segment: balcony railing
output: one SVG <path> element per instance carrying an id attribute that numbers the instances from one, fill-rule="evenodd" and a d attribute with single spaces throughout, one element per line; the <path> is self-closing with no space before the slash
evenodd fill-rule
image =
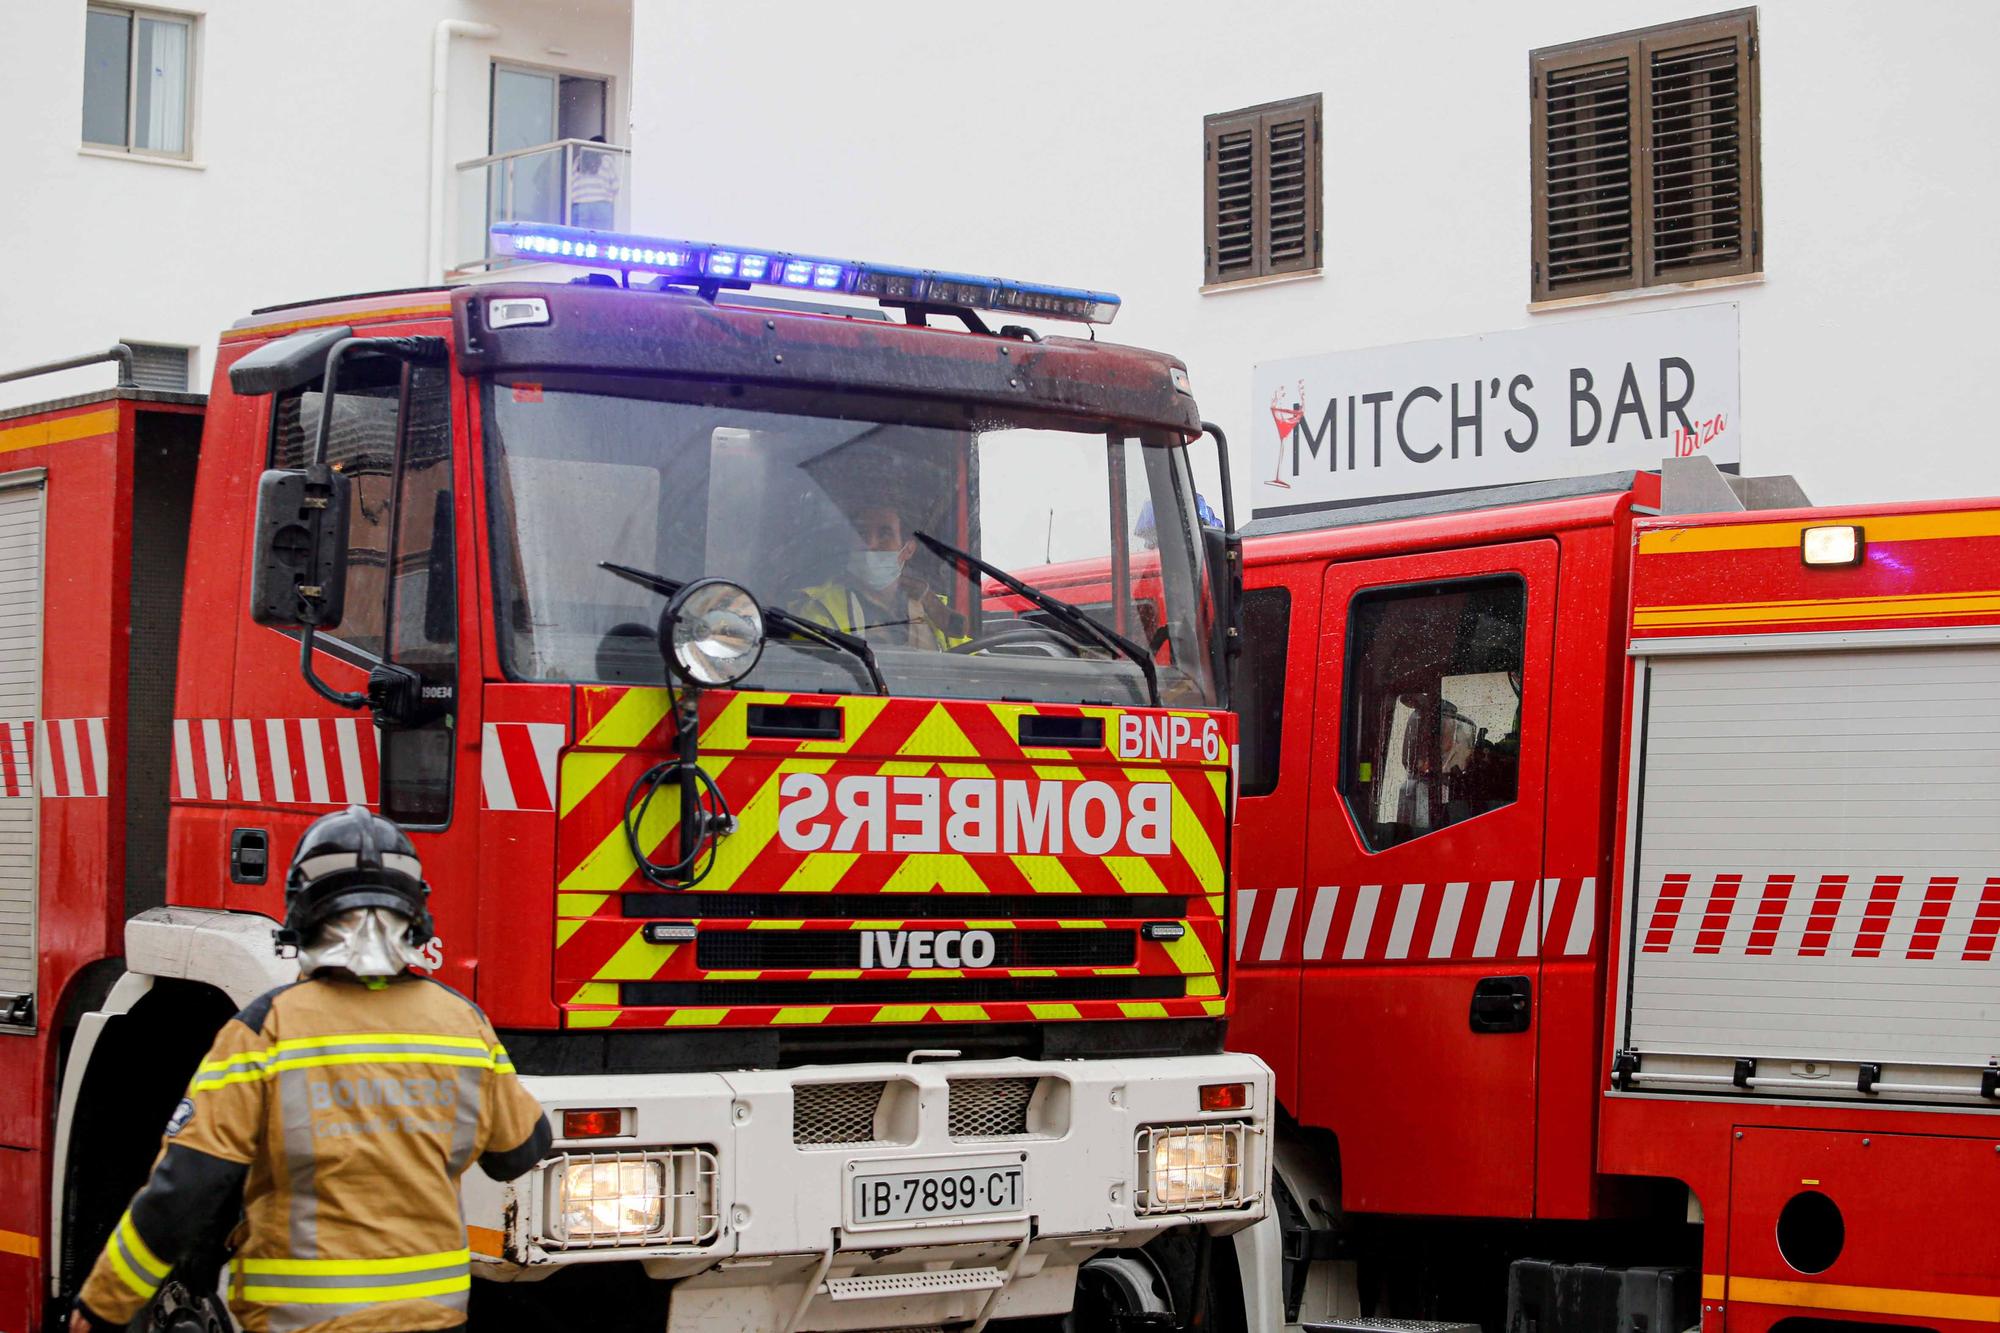
<path id="1" fill-rule="evenodd" d="M 576 139 L 568 139 L 470 160 L 458 165 L 457 222 L 459 233 L 457 272 L 487 270 L 516 261 L 493 255 L 489 230 L 495 223 L 506 221 L 544 222 L 613 229 L 629 229 L 626 194 L 630 150 L 626 147 Z"/>

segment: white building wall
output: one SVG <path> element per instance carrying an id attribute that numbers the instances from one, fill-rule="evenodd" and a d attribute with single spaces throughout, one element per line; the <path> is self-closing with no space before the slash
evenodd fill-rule
<path id="1" fill-rule="evenodd" d="M 1793 473 L 1820 502 L 2000 493 L 2000 458 L 1985 411 L 1999 354 L 2000 249 L 1988 240 L 2000 198 L 2000 165 L 1990 141 L 2000 96 L 1985 57 L 2000 34 L 2000 7 L 1940 0 L 1769 0 L 1760 7 L 1764 280 L 1713 290 L 1530 313 L 1529 50 L 1717 11 L 1694 0 L 1541 0 L 1530 6 L 1443 0 L 1405 4 L 1159 0 L 1145 5 L 1026 0 L 1003 9 L 882 0 L 828 15 L 769 0 L 639 0 L 634 17 L 634 228 L 1112 289 L 1127 299 L 1111 336 L 1183 355 L 1206 413 L 1240 442 L 1252 437 L 1251 368 L 1257 361 L 1725 300 L 1740 302 L 1743 470 Z M 1324 94 L 1325 269 L 1320 278 L 1202 296 L 1202 116 L 1315 91 Z M 1237 447 L 1239 509 L 1247 513 L 1256 465 Z"/>
<path id="2" fill-rule="evenodd" d="M 0 56 L 0 247 L 8 271 L 0 295 L 0 371 L 102 348 L 120 338 L 196 346 L 195 387 L 207 389 L 217 334 L 254 307 L 336 294 L 432 284 L 443 275 L 427 271 L 433 34 L 439 19 L 492 23 L 497 37 L 453 41 L 448 78 L 448 163 L 486 154 L 490 64 L 496 59 L 611 76 L 610 141 L 625 142 L 631 0 L 341 0 L 216 0 L 160 7 L 199 15 L 192 165 L 102 155 L 81 145 L 85 0 L 11 0 Z M 0 407 L 109 386 L 114 371 L 102 366 L 0 387 Z"/>

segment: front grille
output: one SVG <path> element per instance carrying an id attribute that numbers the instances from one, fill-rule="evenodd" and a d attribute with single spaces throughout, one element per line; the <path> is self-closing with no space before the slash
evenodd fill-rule
<path id="1" fill-rule="evenodd" d="M 1008 920 L 1061 919 L 1184 920 L 1193 900 L 1182 895 L 1143 894 L 829 893 L 750 893 L 693 891 L 674 893 L 627 893 L 622 896 L 622 912 L 626 918 L 699 919 L 801 919 L 824 920 L 887 919 Z"/>
<path id="2" fill-rule="evenodd" d="M 621 984 L 618 1003 L 631 1007 L 662 1006 L 722 1007 L 726 1006 L 824 1004 L 965 1003 L 1020 1001 L 1154 1000 L 1183 998 L 1185 982 L 1181 976 L 1115 976 L 1071 978 L 1026 977 L 771 981 L 630 982 Z"/>
<path id="3" fill-rule="evenodd" d="M 875 1127 L 877 1115 L 886 1087 L 881 1081 L 801 1085 L 795 1089 L 792 1138 L 796 1145 L 865 1145 L 879 1142 Z"/>
<path id="4" fill-rule="evenodd" d="M 726 930 L 701 933 L 695 960 L 701 969 L 849 969 L 861 966 L 861 931 L 829 930 L 808 931 Z M 1136 936 L 1130 928 L 1117 930 L 993 930 L 995 954 L 990 967 L 1131 966 L 1136 959 Z"/>
<path id="5" fill-rule="evenodd" d="M 948 1079 L 948 1117 L 949 1135 L 953 1140 L 1008 1138 L 1029 1134 L 1029 1107 L 1040 1081 L 1035 1077 L 1007 1078 Z"/>

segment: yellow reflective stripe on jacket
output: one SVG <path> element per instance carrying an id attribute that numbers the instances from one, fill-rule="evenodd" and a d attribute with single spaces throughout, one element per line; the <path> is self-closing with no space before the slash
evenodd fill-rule
<path id="1" fill-rule="evenodd" d="M 147 1246 L 134 1225 L 129 1210 L 120 1219 L 106 1252 L 117 1275 L 136 1294 L 149 1300 L 171 1270 Z"/>
<path id="2" fill-rule="evenodd" d="M 240 1258 L 233 1260 L 237 1268 L 247 1275 L 324 1276 L 362 1276 L 402 1274 L 459 1264 L 469 1264 L 470 1254 L 469 1247 L 451 1251 L 371 1259 Z"/>
<path id="3" fill-rule="evenodd" d="M 209 1091 L 242 1082 L 258 1081 L 289 1069 L 365 1063 L 414 1063 L 471 1067 L 511 1072 L 513 1067 L 503 1047 L 488 1045 L 478 1038 L 420 1034 L 339 1034 L 330 1036 L 280 1041 L 263 1050 L 242 1053 L 225 1060 L 203 1062 L 191 1086 L 194 1092 Z"/>
<path id="4" fill-rule="evenodd" d="M 287 1305 L 361 1304 L 431 1298 L 469 1291 L 469 1249 L 382 1259 L 311 1260 L 307 1259 L 240 1259 L 233 1262 L 236 1270 L 235 1295 L 262 1304 Z"/>

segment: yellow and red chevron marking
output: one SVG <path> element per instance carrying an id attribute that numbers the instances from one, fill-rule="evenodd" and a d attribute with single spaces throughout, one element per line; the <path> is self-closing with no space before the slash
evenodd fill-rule
<path id="1" fill-rule="evenodd" d="M 1055 992 L 1067 978 L 1180 977 L 1180 995 L 1157 999 L 1067 999 L 971 1003 L 923 1002 L 921 985 L 902 1003 L 722 1004 L 635 1007 L 621 1001 L 621 985 L 638 982 L 710 983 L 703 994 L 714 997 L 735 982 L 958 979 L 954 970 L 769 969 L 718 971 L 697 968 L 694 945 L 648 944 L 621 895 L 659 892 L 637 871 L 623 825 L 627 796 L 647 769 L 671 756 L 672 727 L 665 690 L 592 687 L 578 691 L 577 744 L 562 757 L 558 826 L 555 996 L 570 1026 L 737 1025 L 1198 1017 L 1222 1013 L 1224 833 L 1233 718 L 1214 718 L 1220 743 L 1200 758 L 1117 760 L 1113 740 L 1126 709 L 769 693 L 712 693 L 703 700 L 702 762 L 738 816 L 737 832 L 722 841 L 713 871 L 668 912 L 653 898 L 650 914 L 706 916 L 700 903 L 715 893 L 797 894 L 798 909 L 778 917 L 704 919 L 701 932 L 804 930 L 1137 930 L 1137 918 L 1102 919 L 1062 910 L 1065 900 L 1112 895 L 1157 895 L 1161 909 L 1145 919 L 1184 922 L 1187 933 L 1174 943 L 1139 942 L 1130 967 L 986 968 L 980 977 L 1039 977 Z M 779 837 L 780 782 L 794 773 L 836 781 L 850 775 L 1097 782 L 1116 792 L 1149 782 L 1170 789 L 1169 848 L 1157 855 L 796 849 Z M 899 894 L 1045 896 L 1047 909 L 1005 917 L 918 918 L 897 909 Z M 748 735 L 749 708 L 757 703 L 840 709 L 843 726 L 838 740 L 775 739 Z M 1020 714 L 1103 717 L 1109 748 L 1086 751 L 1022 746 L 1015 737 Z M 674 859 L 677 803 L 667 791 L 640 825 L 641 845 L 656 863 Z M 850 895 L 880 896 L 880 909 L 856 916 Z M 834 893 L 845 903 L 844 915 L 819 908 Z M 1182 717 L 1208 725 L 1214 715 L 1183 712 Z"/>

